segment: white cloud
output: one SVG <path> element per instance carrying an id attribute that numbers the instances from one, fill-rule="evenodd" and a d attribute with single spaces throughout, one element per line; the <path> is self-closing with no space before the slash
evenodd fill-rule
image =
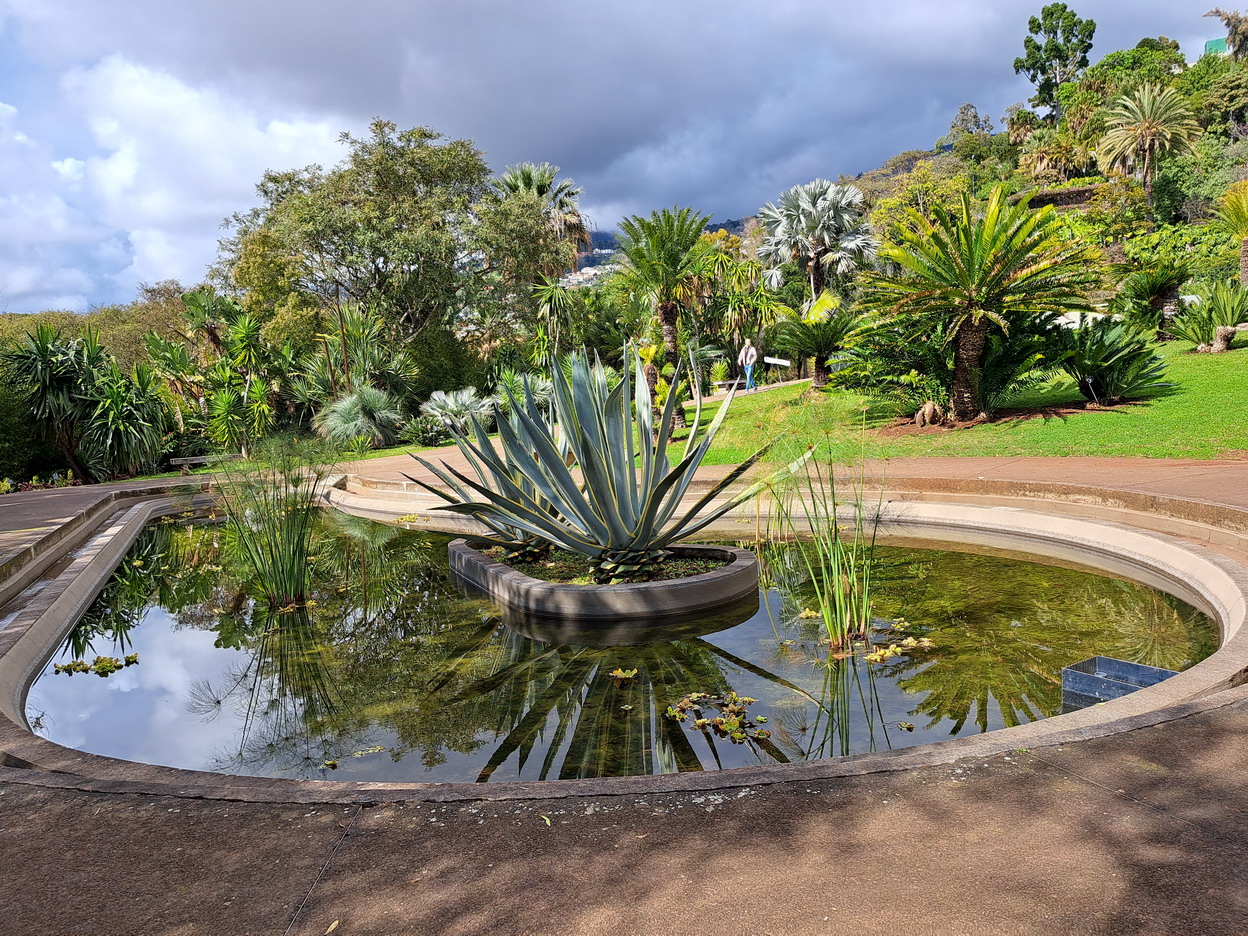
<path id="1" fill-rule="evenodd" d="M 965 100 L 994 115 L 1032 92 L 1011 66 L 1041 0 L 897 0 L 889 6 L 788 0 L 751 4 L 706 0 L 636 0 L 628 4 L 587 4 L 573 0 L 531 0 L 530 4 L 370 0 L 352 4 L 227 0 L 126 0 L 0 0 L 0 65 L 16 78 L 0 107 L 0 176 L 28 201 L 0 206 L 0 229 L 26 222 L 31 205 L 46 205 L 66 245 L 45 260 L 52 267 L 67 265 L 85 231 L 110 247 L 80 261 L 94 283 L 82 301 L 129 299 L 136 281 L 176 277 L 194 282 L 212 257 L 221 218 L 252 203 L 252 188 L 264 169 L 338 162 L 337 132 L 364 129 L 373 115 L 476 140 L 495 169 L 526 159 L 553 161 L 585 188 L 584 207 L 601 225 L 612 226 L 620 215 L 680 202 L 723 217 L 747 214 L 797 181 L 864 171 L 898 150 L 932 146 Z M 1071 6 L 1099 23 L 1093 58 L 1159 32 L 1179 38 L 1191 57 L 1221 26 L 1202 17 L 1208 0 L 1078 0 Z M 0 232 L 0 264 L 32 258 Z M 10 307 L 37 308 L 48 293 L 6 297 Z"/>

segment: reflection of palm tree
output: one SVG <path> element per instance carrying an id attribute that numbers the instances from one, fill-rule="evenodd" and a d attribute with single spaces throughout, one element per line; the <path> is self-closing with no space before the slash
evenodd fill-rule
<path id="1" fill-rule="evenodd" d="M 502 737 L 477 779 L 486 782 L 514 756 L 520 773 L 539 744 L 545 752 L 537 773 L 538 779 L 630 775 L 703 769 L 703 756 L 719 765 L 720 757 L 710 733 L 696 735 L 706 742 L 705 755 L 697 754 L 694 735 L 680 723 L 665 717 L 666 708 L 693 692 L 726 693 L 731 689 L 723 665 L 738 667 L 800 693 L 798 687 L 701 639 L 628 647 L 605 648 L 555 647 L 508 632 L 500 645 L 479 644 L 451 667 L 452 672 L 479 652 L 496 654 L 496 668 L 488 675 L 468 682 L 446 707 L 474 706 L 493 714 L 496 736 Z M 752 739 L 751 743 L 764 759 L 786 761 L 785 753 L 765 739 Z M 610 675 L 617 670 L 638 672 L 630 679 Z M 444 676 L 437 684 L 441 689 L 454 677 Z"/>

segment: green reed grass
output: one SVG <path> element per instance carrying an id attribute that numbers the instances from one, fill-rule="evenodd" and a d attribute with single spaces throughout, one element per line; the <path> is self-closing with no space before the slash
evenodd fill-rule
<path id="1" fill-rule="evenodd" d="M 235 547 L 255 572 L 255 583 L 272 609 L 305 603 L 310 575 L 309 548 L 316 511 L 321 504 L 332 461 L 326 448 L 321 443 L 281 439 L 259 447 L 252 461 L 239 468 L 226 468 L 227 481 L 221 487 L 222 500 Z"/>

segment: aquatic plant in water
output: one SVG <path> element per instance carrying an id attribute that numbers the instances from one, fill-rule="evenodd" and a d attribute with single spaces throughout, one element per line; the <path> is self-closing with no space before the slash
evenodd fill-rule
<path id="1" fill-rule="evenodd" d="M 272 608 L 281 608 L 305 602 L 310 571 L 309 546 L 314 521 L 333 462 L 322 443 L 279 439 L 259 447 L 254 460 L 240 467 L 226 468 L 227 480 L 220 492 L 235 546 L 255 572 L 255 583 Z"/>
<path id="2" fill-rule="evenodd" d="M 793 541 L 793 548 L 783 550 L 784 560 L 799 567 L 813 591 L 817 603 L 816 614 L 823 621 L 829 643 L 836 649 L 856 640 L 868 640 L 871 623 L 874 558 L 879 520 L 879 502 L 871 509 L 864 501 L 865 473 L 860 459 L 849 483 L 837 481 L 837 466 L 826 441 L 820 457 L 811 457 L 784 484 L 772 486 L 775 513 L 768 516 L 765 541 Z M 851 499 L 846 504 L 838 500 L 838 485 L 841 492 L 847 489 Z M 778 551 L 771 549 L 763 551 L 774 563 Z"/>

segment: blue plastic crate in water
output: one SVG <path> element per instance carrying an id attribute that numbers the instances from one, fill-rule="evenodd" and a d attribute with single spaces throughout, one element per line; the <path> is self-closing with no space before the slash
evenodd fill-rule
<path id="1" fill-rule="evenodd" d="M 1062 700 L 1064 712 L 1074 711 L 1091 705 L 1121 697 L 1139 689 L 1154 685 L 1176 674 L 1175 671 L 1099 656 L 1095 656 L 1062 669 Z"/>

